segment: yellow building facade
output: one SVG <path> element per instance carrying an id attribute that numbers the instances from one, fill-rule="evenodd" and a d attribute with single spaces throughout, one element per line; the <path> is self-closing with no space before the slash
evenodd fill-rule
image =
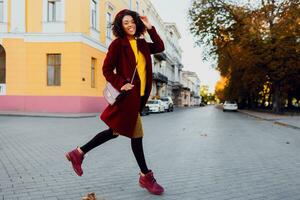
<path id="1" fill-rule="evenodd" d="M 0 110 L 39 112 L 66 112 L 70 113 L 87 112 L 101 112 L 106 105 L 102 93 L 105 83 L 101 68 L 109 45 L 113 38 L 111 29 L 109 27 L 115 15 L 121 10 L 127 8 L 144 13 L 143 1 L 135 0 L 0 0 Z"/>

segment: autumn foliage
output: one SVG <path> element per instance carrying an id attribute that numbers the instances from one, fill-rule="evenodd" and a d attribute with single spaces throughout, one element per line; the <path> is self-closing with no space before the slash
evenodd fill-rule
<path id="1" fill-rule="evenodd" d="M 216 86 L 216 94 L 221 99 L 237 100 L 241 107 L 267 107 L 271 108 L 276 112 L 282 111 L 285 106 L 291 107 L 293 103 L 300 100 L 300 0 L 261 0 L 261 2 L 256 4 L 249 4 L 250 0 L 243 4 L 236 2 L 227 0 L 194 0 L 189 11 L 190 25 L 190 30 L 197 39 L 197 44 L 205 47 L 208 51 L 204 58 L 213 58 L 216 62 L 216 66 L 223 78 Z"/>

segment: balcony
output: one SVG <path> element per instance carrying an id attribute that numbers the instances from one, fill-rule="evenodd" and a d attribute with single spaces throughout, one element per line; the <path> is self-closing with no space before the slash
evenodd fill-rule
<path id="1" fill-rule="evenodd" d="M 155 56 L 154 57 L 160 61 L 168 59 L 167 58 L 167 57 L 165 53 L 158 53 L 153 55 Z"/>
<path id="2" fill-rule="evenodd" d="M 173 88 L 171 89 L 175 90 L 178 90 L 182 88 L 184 86 L 179 82 L 174 82 L 173 84 Z"/>
<path id="3" fill-rule="evenodd" d="M 168 78 L 164 75 L 159 72 L 153 72 L 153 80 L 157 80 L 155 81 L 163 83 L 168 83 Z"/>
<path id="4" fill-rule="evenodd" d="M 191 91 L 191 89 L 187 87 L 183 87 L 182 89 L 186 91 Z"/>

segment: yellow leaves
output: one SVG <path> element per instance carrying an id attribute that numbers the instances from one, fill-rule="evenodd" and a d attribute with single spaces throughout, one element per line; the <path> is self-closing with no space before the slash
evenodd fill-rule
<path id="1" fill-rule="evenodd" d="M 228 78 L 225 77 L 221 77 L 219 81 L 217 83 L 215 87 L 215 90 L 218 91 L 222 91 L 224 89 L 228 82 Z"/>
<path id="2" fill-rule="evenodd" d="M 218 99 L 221 99 L 219 100 L 224 101 L 224 90 L 225 88 L 228 84 L 228 78 L 226 77 L 221 76 L 220 80 L 216 83 L 215 89 L 215 93 Z"/>

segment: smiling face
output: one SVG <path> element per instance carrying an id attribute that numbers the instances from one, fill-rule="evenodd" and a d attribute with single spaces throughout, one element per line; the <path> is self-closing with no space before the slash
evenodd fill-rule
<path id="1" fill-rule="evenodd" d="M 122 26 L 126 34 L 126 35 L 130 36 L 134 36 L 136 32 L 136 25 L 134 19 L 133 20 L 132 16 L 128 15 L 125 15 L 122 20 Z"/>

